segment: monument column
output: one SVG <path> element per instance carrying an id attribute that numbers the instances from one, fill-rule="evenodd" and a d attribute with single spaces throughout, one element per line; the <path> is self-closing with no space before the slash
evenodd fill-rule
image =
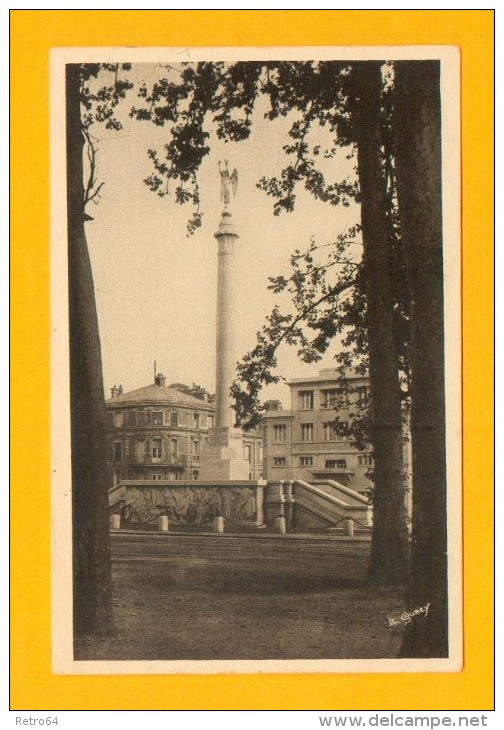
<path id="1" fill-rule="evenodd" d="M 234 379 L 237 356 L 235 351 L 236 335 L 235 289 L 234 274 L 235 245 L 239 237 L 231 220 L 231 214 L 225 204 L 218 231 L 214 234 L 218 244 L 217 308 L 216 331 L 216 401 L 215 424 L 217 428 L 226 427 L 233 428 L 235 423 L 235 414 L 231 404 L 230 387 Z"/>
<path id="2" fill-rule="evenodd" d="M 234 267 L 236 245 L 239 237 L 232 222 L 229 207 L 231 193 L 235 195 L 238 176 L 236 169 L 230 175 L 226 161 L 224 168 L 219 165 L 221 180 L 221 199 L 224 205 L 219 226 L 215 236 L 218 246 L 217 306 L 216 329 L 216 402 L 215 427 L 209 430 L 207 445 L 201 456 L 200 481 L 228 481 L 249 479 L 249 462 L 244 459 L 243 432 L 235 427 L 236 414 L 232 407 L 230 389 L 235 376 L 235 369 L 239 354 L 236 350 L 236 333 L 238 325 L 236 307 L 237 294 Z"/>

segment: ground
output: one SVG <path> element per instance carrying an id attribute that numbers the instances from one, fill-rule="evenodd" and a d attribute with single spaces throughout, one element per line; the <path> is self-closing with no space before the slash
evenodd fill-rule
<path id="1" fill-rule="evenodd" d="M 335 538 L 265 537 L 134 535 L 120 534 L 113 536 L 114 635 L 106 639 L 82 639 L 76 647 L 76 658 L 129 660 L 218 659 L 387 658 L 398 656 L 401 639 L 400 628 L 388 628 L 388 617 L 405 609 L 403 591 L 391 588 L 365 587 L 364 582 L 370 546 L 369 541 L 352 541 Z"/>

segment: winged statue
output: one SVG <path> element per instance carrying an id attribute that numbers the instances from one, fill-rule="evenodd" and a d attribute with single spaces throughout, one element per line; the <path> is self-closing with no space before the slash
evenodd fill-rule
<path id="1" fill-rule="evenodd" d="M 236 167 L 231 174 L 229 173 L 228 162 L 226 159 L 223 166 L 219 160 L 219 170 L 221 178 L 221 201 L 223 201 L 225 205 L 229 205 L 231 197 L 235 198 L 238 180 L 238 173 Z"/>

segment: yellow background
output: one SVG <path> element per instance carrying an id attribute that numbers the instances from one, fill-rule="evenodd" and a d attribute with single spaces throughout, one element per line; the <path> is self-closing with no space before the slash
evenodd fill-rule
<path id="1" fill-rule="evenodd" d="M 493 708 L 493 366 L 493 11 L 423 11 L 117 11 L 11 11 L 12 255 L 12 344 L 11 631 L 11 709 L 377 709 L 488 710 Z M 361 675 L 57 676 L 51 673 L 50 571 L 49 270 L 49 49 L 62 46 L 401 45 L 410 44 L 447 44 L 461 46 L 462 80 L 464 462 L 464 598 L 465 670 L 457 674 Z"/>

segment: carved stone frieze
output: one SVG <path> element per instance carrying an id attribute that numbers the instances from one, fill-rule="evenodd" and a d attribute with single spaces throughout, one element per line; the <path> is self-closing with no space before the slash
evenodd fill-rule
<path id="1" fill-rule="evenodd" d="M 235 487 L 231 488 L 221 487 L 177 486 L 162 486 L 158 487 L 152 486 L 141 488 L 134 486 L 126 488 L 124 499 L 124 517 L 126 522 L 145 523 L 153 521 L 161 514 L 166 514 L 179 524 L 198 525 L 210 524 L 215 516 L 222 516 L 228 523 L 252 523 L 256 515 L 256 502 L 254 490 L 247 487 Z"/>

